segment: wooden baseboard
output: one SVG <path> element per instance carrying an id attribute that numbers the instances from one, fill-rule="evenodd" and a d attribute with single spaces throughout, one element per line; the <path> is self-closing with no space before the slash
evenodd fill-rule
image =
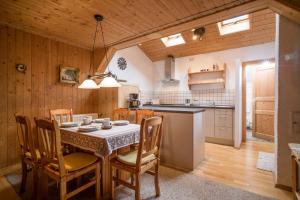
<path id="1" fill-rule="evenodd" d="M 165 167 L 174 169 L 179 171 L 186 172 L 191 172 L 192 170 L 184 168 L 182 168 L 175 166 L 171 164 L 165 163 L 162 161 L 161 160 L 160 165 Z"/>
<path id="2" fill-rule="evenodd" d="M 274 136 L 270 135 L 268 135 L 260 133 L 253 133 L 253 136 L 259 138 L 272 142 L 274 142 Z"/>
<path id="3" fill-rule="evenodd" d="M 232 140 L 223 139 L 219 138 L 209 137 L 205 137 L 205 142 L 219 144 L 223 145 L 232 146 L 234 145 L 234 141 Z"/>
<path id="4" fill-rule="evenodd" d="M 0 169 L 0 176 L 3 176 L 7 174 L 11 173 L 20 169 L 21 169 L 21 163 L 16 163 L 18 164 L 11 165 Z"/>
<path id="5" fill-rule="evenodd" d="M 292 192 L 292 187 L 290 186 L 288 186 L 280 184 L 275 184 L 276 189 L 277 188 L 291 192 Z"/>

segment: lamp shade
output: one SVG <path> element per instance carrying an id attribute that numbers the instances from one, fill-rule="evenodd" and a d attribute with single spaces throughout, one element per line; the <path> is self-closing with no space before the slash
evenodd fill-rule
<path id="1" fill-rule="evenodd" d="M 90 79 L 87 79 L 85 80 L 80 84 L 78 88 L 83 89 L 99 89 L 99 87 L 94 80 Z"/>
<path id="2" fill-rule="evenodd" d="M 108 76 L 110 77 L 105 77 L 101 82 L 99 85 L 99 87 L 120 87 L 121 85 L 121 84 L 117 82 L 115 78 Z"/>

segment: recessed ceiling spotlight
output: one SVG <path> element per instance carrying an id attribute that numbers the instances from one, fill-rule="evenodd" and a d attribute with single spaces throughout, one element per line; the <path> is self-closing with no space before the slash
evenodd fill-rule
<path id="1" fill-rule="evenodd" d="M 194 40 L 198 40 L 196 39 L 201 40 L 202 40 L 205 33 L 205 28 L 203 27 L 199 27 L 201 28 L 195 28 L 193 31 L 193 35 L 192 39 Z"/>

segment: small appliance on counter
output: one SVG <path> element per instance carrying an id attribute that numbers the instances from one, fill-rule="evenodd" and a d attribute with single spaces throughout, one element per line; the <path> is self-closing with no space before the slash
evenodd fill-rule
<path id="1" fill-rule="evenodd" d="M 139 94 L 137 93 L 130 93 L 129 96 L 129 108 L 138 108 L 140 105 Z"/>

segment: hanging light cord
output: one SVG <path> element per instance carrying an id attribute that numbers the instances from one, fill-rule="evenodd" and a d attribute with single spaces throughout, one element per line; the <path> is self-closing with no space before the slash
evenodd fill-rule
<path id="1" fill-rule="evenodd" d="M 110 72 L 109 65 L 108 65 L 107 50 L 105 43 L 104 35 L 101 21 L 100 23 L 100 27 L 102 35 L 102 40 L 104 48 L 105 57 L 106 59 L 106 63 L 108 67 L 108 72 Z"/>
<path id="2" fill-rule="evenodd" d="M 93 39 L 92 55 L 92 60 L 90 61 L 90 65 L 89 74 L 91 71 L 92 68 L 93 69 L 92 74 L 94 74 L 94 65 L 93 68 L 92 67 L 93 64 L 91 63 L 94 63 L 95 45 L 97 33 L 98 29 L 99 21 L 97 21 L 95 32 Z"/>

